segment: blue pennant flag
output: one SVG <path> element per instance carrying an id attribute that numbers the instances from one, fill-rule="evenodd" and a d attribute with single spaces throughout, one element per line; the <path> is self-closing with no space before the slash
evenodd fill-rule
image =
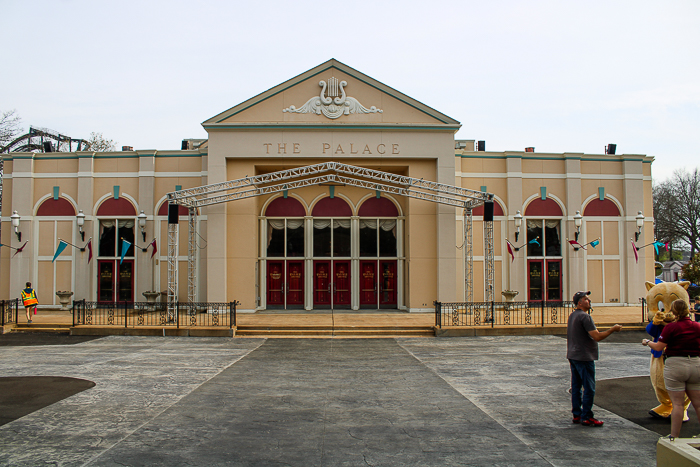
<path id="1" fill-rule="evenodd" d="M 537 237 L 533 239 L 528 242 L 528 244 L 534 244 L 532 243 L 539 245 L 537 246 L 541 246 L 538 240 L 538 237 Z"/>
<path id="2" fill-rule="evenodd" d="M 591 242 L 590 245 L 594 248 L 601 243 L 600 242 L 599 240 L 595 240 Z"/>
<path id="3" fill-rule="evenodd" d="M 61 240 L 58 246 L 54 256 L 52 260 L 53 263 L 59 255 L 64 251 L 68 244 L 65 241 Z"/>
<path id="4" fill-rule="evenodd" d="M 127 252 L 132 245 L 131 243 L 122 238 L 122 246 L 120 264 L 122 263 Z"/>
<path id="5" fill-rule="evenodd" d="M 659 247 L 665 247 L 666 244 L 662 242 L 658 241 L 655 241 L 653 244 L 655 251 L 658 256 L 659 252 Z"/>

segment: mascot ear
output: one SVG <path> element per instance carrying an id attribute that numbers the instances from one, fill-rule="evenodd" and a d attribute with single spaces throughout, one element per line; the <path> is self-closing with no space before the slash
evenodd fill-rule
<path id="1" fill-rule="evenodd" d="M 690 282 L 688 281 L 683 281 L 678 283 L 680 286 L 687 290 L 690 284 Z"/>
<path id="2" fill-rule="evenodd" d="M 647 291 L 648 291 L 652 288 L 653 288 L 655 284 L 651 282 L 647 281 L 645 283 Z"/>

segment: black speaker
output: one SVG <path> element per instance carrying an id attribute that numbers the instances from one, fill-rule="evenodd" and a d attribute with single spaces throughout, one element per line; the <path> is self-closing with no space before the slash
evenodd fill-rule
<path id="1" fill-rule="evenodd" d="M 477 151 L 485 151 L 485 141 L 478 141 L 477 144 Z"/>
<path id="2" fill-rule="evenodd" d="M 188 145 L 188 141 L 186 140 L 182 140 L 181 149 L 182 150 L 187 150 L 189 149 Z"/>
<path id="3" fill-rule="evenodd" d="M 168 223 L 171 224 L 178 224 L 179 210 L 179 205 L 173 204 L 169 204 L 168 207 Z"/>
<path id="4" fill-rule="evenodd" d="M 608 144 L 606 154 L 613 155 L 617 154 L 616 153 L 616 144 Z"/>
<path id="5" fill-rule="evenodd" d="M 44 151 L 45 153 L 49 153 L 53 152 L 53 147 L 51 142 L 49 141 L 45 141 L 43 144 Z"/>
<path id="6" fill-rule="evenodd" d="M 492 222 L 493 221 L 494 213 L 494 202 L 492 201 L 486 201 L 484 205 L 484 221 L 488 222 Z"/>

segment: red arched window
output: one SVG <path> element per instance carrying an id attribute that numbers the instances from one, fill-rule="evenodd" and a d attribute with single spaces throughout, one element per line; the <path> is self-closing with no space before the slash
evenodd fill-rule
<path id="1" fill-rule="evenodd" d="M 168 214 L 168 202 L 166 199 L 161 205 L 158 211 L 157 215 L 160 216 L 167 216 Z M 185 206 L 179 205 L 178 210 L 178 216 L 188 216 L 189 213 L 187 208 Z"/>
<path id="2" fill-rule="evenodd" d="M 312 212 L 312 216 L 317 217 L 352 217 L 352 211 L 350 207 L 343 199 L 335 197 L 334 198 L 326 197 L 317 202 L 313 208 Z"/>
<path id="3" fill-rule="evenodd" d="M 265 211 L 265 216 L 270 217 L 303 217 L 306 215 L 306 211 L 301 202 L 294 198 L 290 197 L 285 198 L 283 197 L 278 197 L 271 202 L 267 207 Z"/>
<path id="4" fill-rule="evenodd" d="M 608 199 L 601 200 L 597 199 L 594 199 L 587 204 L 582 215 L 587 216 L 620 216 L 619 210 L 616 204 L 612 201 Z"/>
<path id="5" fill-rule="evenodd" d="M 529 203 L 525 211 L 525 216 L 562 216 L 563 214 L 559 205 L 552 198 L 547 198 L 544 200 L 537 198 Z"/>
<path id="6" fill-rule="evenodd" d="M 500 205 L 497 201 L 494 201 L 494 211 L 493 215 L 496 216 L 503 216 L 504 214 L 503 208 Z M 483 216 L 484 214 L 484 207 L 483 205 L 481 206 L 476 207 L 478 208 L 473 209 L 472 214 L 474 216 Z"/>
<path id="7" fill-rule="evenodd" d="M 124 198 L 115 199 L 113 198 L 109 198 L 100 205 L 97 211 L 97 216 L 136 216 L 136 211 L 133 205 L 129 201 Z"/>
<path id="8" fill-rule="evenodd" d="M 360 207 L 358 214 L 361 217 L 398 217 L 399 215 L 397 207 L 389 199 L 381 197 L 379 198 L 373 197 L 366 200 Z"/>
<path id="9" fill-rule="evenodd" d="M 76 214 L 74 207 L 69 201 L 63 198 L 54 199 L 50 198 L 43 201 L 37 211 L 37 216 L 75 216 Z"/>

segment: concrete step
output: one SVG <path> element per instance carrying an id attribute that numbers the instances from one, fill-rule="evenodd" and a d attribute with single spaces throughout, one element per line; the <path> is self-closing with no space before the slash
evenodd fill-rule
<path id="1" fill-rule="evenodd" d="M 71 325 L 69 324 L 61 324 L 39 323 L 21 323 L 13 327 L 9 332 L 18 333 L 48 333 L 69 334 Z"/>
<path id="2" fill-rule="evenodd" d="M 236 332 L 236 336 L 245 337 L 330 337 L 334 336 L 343 337 L 434 337 L 434 331 L 432 327 L 420 326 L 416 327 L 412 326 L 299 326 L 238 326 Z"/>

